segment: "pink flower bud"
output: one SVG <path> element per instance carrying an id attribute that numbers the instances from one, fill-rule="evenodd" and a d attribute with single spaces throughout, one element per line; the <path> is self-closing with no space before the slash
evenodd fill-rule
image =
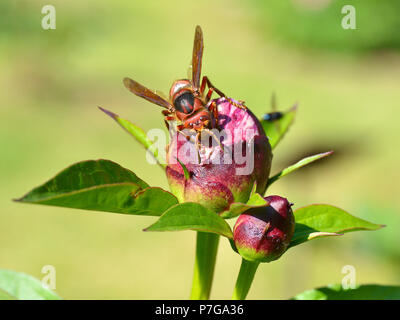
<path id="1" fill-rule="evenodd" d="M 260 123 L 250 110 L 243 109 L 236 106 L 239 102 L 226 98 L 217 99 L 218 110 L 218 129 L 211 133 L 207 128 L 201 131 L 202 143 L 196 148 L 196 131 L 182 133 L 172 132 L 167 154 L 167 161 L 168 165 L 166 171 L 171 190 L 182 202 L 197 202 L 218 213 L 228 209 L 232 202 L 247 202 L 253 185 L 257 183 L 257 192 L 261 193 L 265 191 L 271 166 L 272 154 L 269 142 Z M 186 167 L 190 178 L 185 178 L 184 169 L 177 159 Z M 187 141 L 185 135 L 190 136 L 191 141 Z"/>
<path id="2" fill-rule="evenodd" d="M 279 196 L 269 196 L 264 198 L 269 202 L 269 206 L 256 208 L 252 208 L 241 214 L 237 220 L 233 230 L 235 246 L 241 256 L 245 259 L 250 261 L 269 262 L 277 259 L 285 252 L 289 245 L 293 235 L 295 226 L 294 216 L 290 204 L 287 199 Z"/>

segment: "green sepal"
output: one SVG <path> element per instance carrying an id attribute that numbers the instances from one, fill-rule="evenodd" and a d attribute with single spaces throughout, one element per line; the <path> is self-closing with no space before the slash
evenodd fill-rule
<path id="1" fill-rule="evenodd" d="M 260 121 L 262 125 L 266 135 L 268 138 L 272 149 L 274 149 L 281 140 L 288 130 L 294 121 L 295 116 L 297 108 L 297 104 L 287 111 L 283 113 L 282 117 L 276 120 L 272 121 L 265 120 L 261 119 Z"/>
<path id="2" fill-rule="evenodd" d="M 124 119 L 120 117 L 116 114 L 104 108 L 100 107 L 98 108 L 117 122 L 117 123 L 131 135 L 141 144 L 142 144 L 147 151 L 151 154 L 156 161 L 159 166 L 165 170 L 166 166 L 165 164 L 165 160 L 161 159 L 160 158 L 158 151 L 154 144 L 154 142 L 147 138 L 147 136 L 143 129 L 134 124 L 128 120 Z"/>
<path id="3" fill-rule="evenodd" d="M 294 235 L 293 236 L 289 248 L 311 240 L 318 238 L 330 236 L 338 236 L 349 232 L 365 230 L 370 231 L 377 230 L 385 226 L 383 225 L 375 224 L 359 218 L 355 217 L 343 210 L 334 206 L 321 204 L 314 204 L 300 208 L 294 211 L 295 221 L 296 222 Z"/>
<path id="4" fill-rule="evenodd" d="M 297 170 L 313 162 L 331 155 L 334 151 L 327 151 L 329 152 L 322 153 L 315 155 L 307 157 L 288 167 L 283 170 L 277 174 L 269 178 L 268 181 L 267 188 L 279 179 Z"/>
<path id="5" fill-rule="evenodd" d="M 215 233 L 230 238 L 234 238 L 230 227 L 224 219 L 214 212 L 197 203 L 191 202 L 187 202 L 185 203 L 177 204 L 169 209 L 152 225 L 144 229 L 144 231 L 174 231 L 191 230 Z"/>

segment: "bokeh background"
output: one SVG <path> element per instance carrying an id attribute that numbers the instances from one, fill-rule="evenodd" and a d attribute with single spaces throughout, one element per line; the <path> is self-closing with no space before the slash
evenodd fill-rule
<path id="1" fill-rule="evenodd" d="M 333 156 L 287 177 L 274 184 L 269 193 L 288 197 L 297 207 L 312 203 L 331 203 L 343 208 L 357 216 L 388 226 L 380 231 L 348 234 L 343 237 L 317 240 L 288 251 L 279 261 L 260 266 L 249 299 L 286 299 L 307 289 L 341 282 L 343 265 L 354 265 L 358 283 L 400 284 L 400 196 L 399 192 L 400 42 L 400 4 L 395 1 L 274 0 L 168 1 L 40 1 L 2 0 L 0 4 L 0 153 L 0 267 L 28 273 L 41 279 L 43 265 L 56 266 L 58 294 L 67 299 L 185 299 L 189 297 L 194 259 L 195 233 L 190 231 L 173 233 L 145 233 L 141 231 L 156 218 L 130 216 L 14 203 L 10 199 L 18 197 L 45 181 L 70 164 L 81 160 L 103 158 L 113 160 L 132 170 L 150 184 L 167 188 L 166 180 L 159 167 L 147 164 L 142 147 L 96 108 L 99 104 L 147 129 L 164 126 L 159 108 L 130 94 L 122 84 L 122 77 L 129 76 L 152 88 L 167 92 L 174 79 L 185 77 L 191 57 L 194 29 L 197 24 L 202 26 L 205 39 L 203 70 L 216 86 L 233 98 L 245 100 L 253 112 L 260 115 L 270 110 L 270 96 L 275 91 L 279 109 L 285 110 L 298 100 L 299 108 L 296 122 L 274 154 L 273 173 L 307 155 L 334 149 Z M 239 255 L 234 254 L 226 240 L 221 240 L 212 299 L 230 298 L 240 263 Z M 351 3 L 356 7 L 357 30 L 344 30 L 341 26 L 341 7 Z M 57 30 L 43 30 L 41 8 L 47 4 L 55 5 Z"/>

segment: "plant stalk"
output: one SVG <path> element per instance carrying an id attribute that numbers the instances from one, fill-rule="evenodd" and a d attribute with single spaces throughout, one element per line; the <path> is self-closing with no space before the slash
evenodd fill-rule
<path id="1" fill-rule="evenodd" d="M 196 252 L 193 279 L 191 296 L 190 299 L 195 300 L 208 300 L 210 295 L 212 284 L 219 241 L 219 235 L 212 233 L 201 232 L 197 232 Z"/>
<path id="2" fill-rule="evenodd" d="M 242 261 L 239 273 L 234 290 L 232 297 L 232 300 L 245 300 L 250 288 L 254 278 L 257 269 L 260 262 L 253 262 L 246 260 L 242 258 Z"/>

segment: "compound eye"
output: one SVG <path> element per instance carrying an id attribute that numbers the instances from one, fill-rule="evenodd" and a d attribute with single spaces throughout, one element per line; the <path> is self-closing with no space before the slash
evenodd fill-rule
<path id="1" fill-rule="evenodd" d="M 192 93 L 190 92 L 185 92 L 176 98 L 174 102 L 175 109 L 180 112 L 187 114 L 190 114 L 193 110 L 194 101 L 194 97 Z"/>

